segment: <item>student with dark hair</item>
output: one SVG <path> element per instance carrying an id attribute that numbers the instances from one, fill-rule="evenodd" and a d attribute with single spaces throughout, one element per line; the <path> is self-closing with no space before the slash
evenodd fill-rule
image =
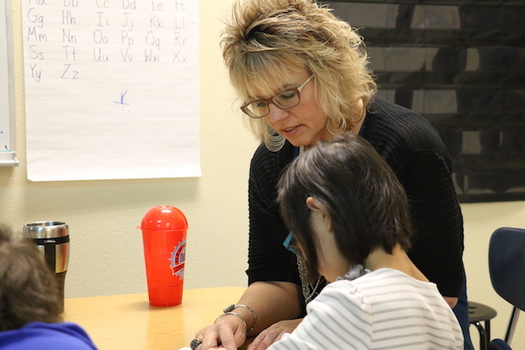
<path id="1" fill-rule="evenodd" d="M 329 283 L 307 307 L 308 314 L 291 334 L 286 334 L 268 349 L 276 349 L 463 349 L 463 338 L 460 326 L 454 314 L 439 292 L 435 284 L 430 282 L 412 262 L 405 251 L 410 250 L 412 230 L 409 208 L 405 192 L 392 170 L 367 141 L 357 136 L 334 136 L 330 141 L 321 141 L 292 162 L 278 183 L 278 200 L 282 217 L 291 232 L 287 243 L 292 242 L 295 247 L 289 247 L 304 259 L 308 280 L 315 280 L 320 273 Z"/>
<path id="2" fill-rule="evenodd" d="M 97 349 L 85 331 L 76 324 L 63 322 L 60 313 L 59 293 L 55 277 L 47 267 L 43 258 L 36 245 L 30 239 L 14 234 L 7 227 L 0 227 L 0 350 L 54 350 L 58 349 L 79 350 L 90 350 Z"/>

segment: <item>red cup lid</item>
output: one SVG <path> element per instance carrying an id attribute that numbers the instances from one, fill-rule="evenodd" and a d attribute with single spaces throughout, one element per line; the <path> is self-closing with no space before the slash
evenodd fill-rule
<path id="1" fill-rule="evenodd" d="M 177 208 L 172 206 L 166 205 L 160 205 L 151 208 L 145 215 L 142 220 L 141 227 L 142 230 L 180 230 L 188 228 L 188 223 L 186 218 L 184 214 Z"/>

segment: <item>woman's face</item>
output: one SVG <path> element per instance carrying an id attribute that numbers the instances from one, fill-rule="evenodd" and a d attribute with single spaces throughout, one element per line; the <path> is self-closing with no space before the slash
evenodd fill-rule
<path id="1" fill-rule="evenodd" d="M 270 102 L 270 113 L 264 117 L 266 122 L 278 133 L 296 147 L 303 146 L 313 146 L 317 141 L 330 139 L 332 135 L 329 132 L 326 127 L 327 117 L 320 104 L 316 91 L 316 81 L 315 76 L 304 87 L 300 93 L 300 102 L 297 106 L 287 109 L 282 109 Z M 269 96 L 262 96 L 256 94 L 256 98 L 270 98 L 274 95 L 287 89 L 298 87 L 306 81 L 312 74 L 306 69 L 298 73 L 291 73 L 287 82 L 278 82 L 275 87 L 273 95 Z"/>

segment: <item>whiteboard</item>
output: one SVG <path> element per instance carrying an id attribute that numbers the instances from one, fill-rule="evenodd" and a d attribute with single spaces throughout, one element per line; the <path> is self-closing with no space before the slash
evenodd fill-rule
<path id="1" fill-rule="evenodd" d="M 0 166 L 18 166 L 19 162 L 16 156 L 15 146 L 16 136 L 15 128 L 14 97 L 13 53 L 12 46 L 12 34 L 11 13 L 10 0 L 2 0 L 0 3 Z"/>

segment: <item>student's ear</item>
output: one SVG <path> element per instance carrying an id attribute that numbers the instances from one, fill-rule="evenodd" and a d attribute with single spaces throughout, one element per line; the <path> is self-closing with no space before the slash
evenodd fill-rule
<path id="1" fill-rule="evenodd" d="M 325 222 L 327 231 L 332 233 L 331 221 L 327 211 L 324 206 L 320 203 L 314 198 L 309 196 L 306 200 L 306 204 L 310 210 L 321 214 L 324 222 Z"/>
<path id="2" fill-rule="evenodd" d="M 306 200 L 306 204 L 310 210 L 318 212 L 323 212 L 322 207 L 323 206 L 319 204 L 317 200 L 316 200 L 312 197 L 308 197 Z"/>

